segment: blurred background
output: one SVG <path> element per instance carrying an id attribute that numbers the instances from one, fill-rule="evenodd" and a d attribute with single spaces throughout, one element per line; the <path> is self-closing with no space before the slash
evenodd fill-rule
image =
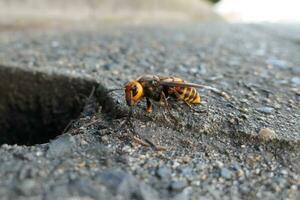
<path id="1" fill-rule="evenodd" d="M 292 23 L 299 23 L 300 19 L 300 13 L 298 10 L 300 7 L 300 1 L 294 0 L 193 0 L 0 0 L 0 29 L 9 29 L 31 27 L 44 27 L 62 25 L 66 28 L 66 25 L 89 25 L 101 23 L 121 23 L 125 24 L 170 23 L 204 22 L 211 21 L 248 22 L 269 22 Z M 89 23 L 82 23 L 83 21 Z"/>
<path id="2" fill-rule="evenodd" d="M 230 21 L 245 22 L 269 22 L 292 23 L 299 23 L 300 19 L 300 14 L 299 10 L 300 6 L 300 1 L 294 0 L 262 0 L 264 1 L 258 0 L 222 0 L 217 4 L 215 8 L 216 12 L 223 16 L 225 18 Z"/>

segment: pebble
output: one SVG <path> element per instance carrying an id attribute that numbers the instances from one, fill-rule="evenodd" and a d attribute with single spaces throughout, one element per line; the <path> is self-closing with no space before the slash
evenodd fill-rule
<path id="1" fill-rule="evenodd" d="M 59 157 L 62 156 L 67 153 L 71 152 L 73 146 L 74 147 L 76 143 L 74 137 L 69 134 L 65 134 L 63 135 L 62 135 L 56 139 L 51 141 L 49 145 L 49 149 L 48 150 L 47 155 L 55 157 Z"/>
<path id="2" fill-rule="evenodd" d="M 191 73 L 197 73 L 198 72 L 198 68 L 194 67 L 192 68 L 190 68 L 189 71 Z"/>
<path id="3" fill-rule="evenodd" d="M 237 170 L 236 175 L 239 177 L 243 177 L 244 175 L 244 171 L 242 169 L 238 169 L 240 170 Z"/>
<path id="4" fill-rule="evenodd" d="M 60 42 L 58 41 L 51 41 L 51 47 L 55 48 L 60 46 Z"/>
<path id="5" fill-rule="evenodd" d="M 35 155 L 38 156 L 42 156 L 43 154 L 43 152 L 41 151 L 36 151 Z"/>
<path id="6" fill-rule="evenodd" d="M 293 190 L 297 190 L 297 185 L 292 185 L 291 188 Z"/>
<path id="7" fill-rule="evenodd" d="M 170 186 L 170 189 L 173 191 L 181 191 L 186 187 L 187 187 L 188 184 L 186 180 L 184 178 L 183 180 L 173 181 Z"/>
<path id="8" fill-rule="evenodd" d="M 27 179 L 22 181 L 18 184 L 17 188 L 19 192 L 23 195 L 27 196 L 32 195 L 32 192 L 33 194 L 35 188 L 37 185 L 37 184 L 34 180 L 30 179 Z"/>
<path id="9" fill-rule="evenodd" d="M 291 71 L 296 74 L 299 73 L 300 73 L 300 66 L 295 66 L 291 68 Z"/>
<path id="10" fill-rule="evenodd" d="M 232 172 L 227 168 L 221 168 L 220 173 L 221 176 L 226 179 L 230 179 L 232 176 Z"/>
<path id="11" fill-rule="evenodd" d="M 288 171 L 284 169 L 283 169 L 279 172 L 283 175 L 288 175 Z"/>
<path id="12" fill-rule="evenodd" d="M 2 144 L 1 149 L 5 150 L 9 150 L 13 147 L 10 145 L 6 144 Z"/>
<path id="13" fill-rule="evenodd" d="M 187 163 L 191 162 L 191 157 L 187 156 L 184 156 L 182 159 L 183 164 L 184 163 Z"/>
<path id="14" fill-rule="evenodd" d="M 171 170 L 169 168 L 165 167 L 161 167 L 156 170 L 156 174 L 159 178 L 164 179 L 169 179 L 171 176 Z"/>
<path id="15" fill-rule="evenodd" d="M 241 166 L 236 162 L 235 161 L 232 165 L 232 168 L 235 170 L 240 170 L 241 168 Z"/>
<path id="16" fill-rule="evenodd" d="M 259 139 L 261 139 L 263 141 L 269 141 L 274 139 L 278 137 L 277 136 L 274 130 L 273 130 L 269 128 L 263 128 L 259 131 L 258 135 Z"/>
<path id="17" fill-rule="evenodd" d="M 220 161 L 216 161 L 217 166 L 221 168 L 222 167 L 225 165 Z"/>
<path id="18" fill-rule="evenodd" d="M 192 192 L 192 188 L 190 187 L 185 188 L 182 192 L 181 192 L 173 197 L 172 200 L 188 200 L 191 198 L 189 197 Z"/>
<path id="19" fill-rule="evenodd" d="M 175 162 L 174 160 L 172 168 L 173 167 L 174 168 L 178 168 L 176 167 L 180 166 L 180 162 L 179 164 L 176 160 Z"/>
<path id="20" fill-rule="evenodd" d="M 211 186 L 208 186 L 207 189 L 210 194 L 215 198 L 213 199 L 222 199 L 221 196 L 220 191 Z"/>
<path id="21" fill-rule="evenodd" d="M 291 78 L 291 83 L 296 86 L 300 86 L 300 77 L 295 77 Z"/>
<path id="22" fill-rule="evenodd" d="M 151 187 L 147 185 L 130 174 L 120 170 L 108 170 L 106 171 L 101 173 L 96 176 L 96 178 L 100 183 L 104 185 L 110 190 L 114 193 L 117 193 L 123 196 L 124 199 L 132 199 L 132 197 L 139 197 L 139 199 L 143 199 L 147 200 L 158 199 L 158 193 Z"/>
<path id="23" fill-rule="evenodd" d="M 205 65 L 203 63 L 200 67 L 200 69 L 198 73 L 201 75 L 203 75 L 207 73 L 207 70 Z"/>
<path id="24" fill-rule="evenodd" d="M 268 59 L 267 62 L 267 64 L 279 69 L 286 69 L 288 66 L 286 61 L 278 59 Z"/>
<path id="25" fill-rule="evenodd" d="M 181 172 L 182 176 L 189 177 L 193 177 L 194 173 L 193 174 L 193 169 L 190 167 L 186 167 L 182 169 L 181 168 Z"/>
<path id="26" fill-rule="evenodd" d="M 106 199 L 111 198 L 110 194 L 109 196 L 103 193 L 105 192 L 99 188 L 89 180 L 85 177 L 81 177 L 71 182 L 67 190 L 68 192 L 69 190 L 71 194 L 73 193 L 78 194 L 79 197 L 91 197 L 94 199 Z M 57 194 L 63 196 L 64 192 L 66 189 L 63 187 L 58 189 L 62 190 L 64 191 L 57 191 Z M 68 198 L 56 198 L 52 196 L 52 198 L 48 198 L 49 200 L 52 199 L 70 199 Z"/>
<path id="27" fill-rule="evenodd" d="M 129 175 L 122 171 L 112 170 L 108 170 L 106 171 L 101 173 L 96 176 L 96 179 L 100 181 L 102 183 L 108 187 L 114 189 L 116 189 L 121 185 L 123 181 L 134 181 L 130 179 Z"/>
<path id="28" fill-rule="evenodd" d="M 273 107 L 269 107 L 265 106 L 267 107 L 260 107 L 256 109 L 257 111 L 263 113 L 268 114 L 272 114 L 274 112 L 274 108 Z"/>

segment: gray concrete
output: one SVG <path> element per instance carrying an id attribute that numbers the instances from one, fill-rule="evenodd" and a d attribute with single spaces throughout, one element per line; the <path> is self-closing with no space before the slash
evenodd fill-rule
<path id="1" fill-rule="evenodd" d="M 280 35 L 270 33 L 270 27 L 251 25 L 203 24 L 193 25 L 166 27 L 155 26 L 135 27 L 103 27 L 98 29 L 72 32 L 36 32 L 2 33 L 0 40 L 0 65 L 10 68 L 19 67 L 33 72 L 37 71 L 52 76 L 60 75 L 88 80 L 98 84 L 95 96 L 88 99 L 86 106 L 93 112 L 83 112 L 67 131 L 68 135 L 64 135 L 49 143 L 27 147 L 3 145 L 0 149 L 0 173 L 2 178 L 0 182 L 0 196 L 6 198 L 57 199 L 78 196 L 82 199 L 158 199 L 196 199 L 200 197 L 208 199 L 242 199 L 249 198 L 272 199 L 297 199 L 299 189 L 300 89 L 300 70 L 299 43 L 288 37 L 283 30 Z M 164 109 L 156 105 L 152 114 L 144 113 L 145 106 L 144 102 L 137 106 L 132 120 L 134 129 L 141 137 L 149 139 L 155 144 L 165 147 L 166 151 L 156 151 L 148 147 L 141 146 L 132 136 L 132 127 L 118 128 L 126 113 L 127 109 L 122 92 L 105 93 L 106 89 L 120 87 L 127 81 L 146 73 L 179 76 L 189 81 L 214 86 L 230 95 L 229 99 L 206 90 L 199 90 L 205 101 L 200 108 L 208 108 L 208 114 L 197 114 L 178 102 L 170 102 L 173 107 L 172 114 L 178 122 L 165 113 L 167 117 L 163 117 Z"/>

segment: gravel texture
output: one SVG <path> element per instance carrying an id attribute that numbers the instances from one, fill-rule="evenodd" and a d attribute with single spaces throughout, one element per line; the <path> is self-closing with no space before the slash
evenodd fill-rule
<path id="1" fill-rule="evenodd" d="M 53 76 L 62 75 L 68 77 L 92 80 L 98 84 L 95 95 L 87 98 L 85 107 L 79 117 L 66 129 L 64 134 L 48 143 L 25 146 L 3 144 L 0 149 L 0 196 L 5 199 L 119 199 L 299 199 L 300 181 L 300 157 L 299 153 L 300 125 L 300 93 L 298 81 L 300 74 L 299 43 L 271 33 L 269 27 L 249 25 L 204 24 L 168 27 L 153 26 L 135 27 L 102 27 L 92 30 L 59 33 L 55 31 L 45 32 L 0 33 L 0 63 L 3 68 L 20 68 Z M 155 105 L 153 114 L 146 114 L 144 101 L 136 106 L 131 125 L 119 128 L 127 113 L 127 108 L 121 91 L 107 93 L 106 89 L 121 87 L 129 80 L 146 73 L 179 76 L 191 82 L 206 84 L 217 88 L 227 93 L 229 97 L 204 90 L 199 90 L 204 100 L 200 108 L 209 110 L 206 114 L 196 113 L 183 104 L 171 101 L 173 118 L 159 105 Z M 140 144 L 135 133 L 166 150 L 162 151 Z"/>

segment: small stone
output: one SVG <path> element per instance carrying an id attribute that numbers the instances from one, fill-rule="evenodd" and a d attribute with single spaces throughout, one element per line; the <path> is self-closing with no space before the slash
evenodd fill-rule
<path id="1" fill-rule="evenodd" d="M 189 71 L 191 73 L 197 73 L 198 72 L 198 68 L 194 67 L 192 68 L 190 68 Z"/>
<path id="2" fill-rule="evenodd" d="M 225 168 L 221 168 L 220 174 L 223 178 L 228 179 L 230 179 L 232 177 L 232 173 L 229 169 Z"/>
<path id="3" fill-rule="evenodd" d="M 261 171 L 258 167 L 256 170 L 255 168 L 255 172 L 258 176 L 259 175 Z"/>
<path id="4" fill-rule="evenodd" d="M 111 197 L 104 193 L 104 191 L 96 186 L 96 185 L 85 177 L 80 177 L 82 178 L 76 178 L 75 180 L 71 181 L 68 187 L 68 191 L 72 194 L 76 194 L 80 197 L 93 197 L 93 199 L 111 199 Z M 60 193 L 64 194 L 64 191 L 57 191 Z M 60 199 L 70 199 L 68 198 L 57 198 Z M 56 198 L 51 198 L 54 199 L 58 199 Z M 86 199 L 90 199 L 92 198 L 88 198 Z"/>
<path id="5" fill-rule="evenodd" d="M 189 70 L 184 66 L 182 65 L 181 64 L 178 68 L 179 71 L 185 73 Z"/>
<path id="6" fill-rule="evenodd" d="M 296 86 L 300 86 L 300 77 L 294 77 L 291 79 L 291 83 Z"/>
<path id="7" fill-rule="evenodd" d="M 201 181 L 197 180 L 199 181 L 194 181 L 192 184 L 196 186 L 200 186 L 201 185 Z"/>
<path id="8" fill-rule="evenodd" d="M 173 167 L 174 168 L 178 168 L 176 167 L 180 166 L 180 162 L 179 164 L 176 160 L 175 162 L 174 160 L 172 168 Z"/>
<path id="9" fill-rule="evenodd" d="M 275 109 L 280 109 L 281 107 L 281 105 L 277 103 L 275 103 L 274 106 Z"/>
<path id="10" fill-rule="evenodd" d="M 69 197 L 69 192 L 70 186 L 72 191 L 72 186 L 62 185 L 54 184 L 52 188 L 51 186 L 51 190 L 47 191 L 46 190 L 43 196 L 45 197 L 43 199 L 47 200 L 60 199 L 69 199 L 66 197 Z M 79 189 L 77 188 L 76 188 L 77 190 Z"/>
<path id="11" fill-rule="evenodd" d="M 283 175 L 288 175 L 288 171 L 284 169 L 283 169 L 279 172 Z"/>
<path id="12" fill-rule="evenodd" d="M 268 114 L 272 114 L 274 112 L 274 108 L 270 107 L 266 107 L 268 106 L 264 107 L 260 107 L 256 109 L 257 111 L 263 113 Z"/>
<path id="13" fill-rule="evenodd" d="M 182 176 L 187 177 L 193 177 L 194 173 L 193 175 L 193 169 L 190 167 L 186 167 L 182 169 L 181 168 L 181 172 Z"/>
<path id="14" fill-rule="evenodd" d="M 207 190 L 214 198 L 215 199 L 222 199 L 221 196 L 221 195 L 220 191 L 211 186 L 209 186 L 208 185 Z"/>
<path id="15" fill-rule="evenodd" d="M 0 147 L 4 150 L 8 150 L 11 149 L 12 146 L 7 144 L 4 144 Z"/>
<path id="16" fill-rule="evenodd" d="M 235 162 L 232 164 L 232 168 L 235 170 L 237 170 L 241 169 L 241 166 L 236 162 Z"/>
<path id="17" fill-rule="evenodd" d="M 190 187 L 185 188 L 182 192 L 181 192 L 172 198 L 172 200 L 188 200 L 191 198 L 189 197 L 192 191 L 192 188 Z"/>
<path id="18" fill-rule="evenodd" d="M 171 183 L 170 188 L 172 191 L 182 191 L 186 186 L 187 188 L 187 184 L 188 184 L 186 180 L 184 179 L 185 180 L 174 181 Z"/>
<path id="19" fill-rule="evenodd" d="M 102 66 L 104 70 L 111 70 L 114 66 L 115 65 L 108 63 L 106 63 Z"/>
<path id="20" fill-rule="evenodd" d="M 103 172 L 97 175 L 96 178 L 96 179 L 102 183 L 106 186 L 112 189 L 116 189 L 115 190 L 121 185 L 122 181 L 126 180 L 127 182 L 128 180 L 132 181 L 131 179 L 132 177 L 128 174 L 122 171 L 112 171 L 108 170 L 108 171 Z"/>
<path id="21" fill-rule="evenodd" d="M 300 73 L 300 66 L 295 66 L 291 68 L 291 71 L 296 74 L 299 73 Z"/>
<path id="22" fill-rule="evenodd" d="M 292 184 L 291 189 L 296 191 L 298 187 L 296 186 L 298 185 L 293 185 Z"/>
<path id="23" fill-rule="evenodd" d="M 54 48 L 59 47 L 60 44 L 59 41 L 51 41 L 51 46 Z"/>
<path id="24" fill-rule="evenodd" d="M 288 66 L 286 61 L 277 59 L 268 59 L 267 62 L 267 64 L 273 67 L 280 69 L 286 69 Z"/>
<path id="25" fill-rule="evenodd" d="M 234 118 L 230 118 L 229 121 L 230 124 L 235 124 L 235 119 Z"/>
<path id="26" fill-rule="evenodd" d="M 106 186 L 108 190 L 110 190 L 112 193 L 116 193 L 123 196 L 123 199 L 132 199 L 132 197 L 139 197 L 136 199 L 146 199 L 144 200 L 158 199 L 158 194 L 153 188 L 141 181 L 135 178 L 135 177 L 128 173 L 124 171 L 114 170 L 108 170 L 106 171 L 101 173 L 96 176 L 96 180 L 100 183 Z"/>
<path id="27" fill-rule="evenodd" d="M 34 181 L 36 180 L 28 179 L 27 179 L 22 181 L 18 184 L 17 189 L 22 195 L 28 196 L 33 194 L 34 192 L 34 190 L 37 185 L 38 184 Z"/>
<path id="28" fill-rule="evenodd" d="M 55 157 L 59 157 L 62 156 L 67 153 L 71 152 L 72 148 L 76 143 L 74 137 L 69 134 L 65 134 L 63 135 L 62 135 L 56 139 L 51 141 L 49 145 L 49 148 L 47 154 L 48 155 Z"/>
<path id="29" fill-rule="evenodd" d="M 34 154 L 37 156 L 42 156 L 43 154 L 43 152 L 42 151 L 38 151 Z"/>
<path id="30" fill-rule="evenodd" d="M 277 138 L 277 136 L 274 130 L 273 130 L 269 128 L 263 128 L 259 131 L 258 135 L 259 139 L 263 140 L 264 141 L 269 141 Z"/>
<path id="31" fill-rule="evenodd" d="M 206 74 L 207 72 L 206 68 L 204 64 L 203 63 L 200 67 L 200 69 L 198 71 L 199 74 L 202 75 Z"/>
<path id="32" fill-rule="evenodd" d="M 216 161 L 217 166 L 220 168 L 224 166 L 224 164 L 220 161 Z"/>
<path id="33" fill-rule="evenodd" d="M 132 148 L 128 145 L 125 145 L 122 149 L 122 151 L 128 153 L 132 152 Z"/>
<path id="34" fill-rule="evenodd" d="M 187 156 L 185 156 L 182 158 L 182 162 L 185 163 L 189 163 L 191 161 L 191 157 Z"/>
<path id="35" fill-rule="evenodd" d="M 159 178 L 164 179 L 169 179 L 171 176 L 171 170 L 169 168 L 165 167 L 161 167 L 156 170 L 156 174 Z"/>
<path id="36" fill-rule="evenodd" d="M 236 175 L 239 177 L 243 177 L 244 175 L 244 171 L 242 169 L 238 169 L 240 170 L 237 170 Z"/>
<path id="37" fill-rule="evenodd" d="M 249 110 L 246 108 L 240 108 L 239 110 L 244 113 L 249 113 Z"/>

